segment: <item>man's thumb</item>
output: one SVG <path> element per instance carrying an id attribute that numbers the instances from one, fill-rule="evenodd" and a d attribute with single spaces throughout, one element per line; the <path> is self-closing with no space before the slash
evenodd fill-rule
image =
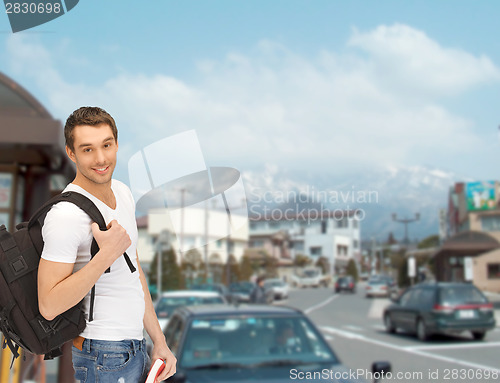
<path id="1" fill-rule="evenodd" d="M 91 228 L 94 238 L 96 234 L 100 232 L 100 230 L 99 225 L 95 222 L 93 222 L 91 226 Z"/>

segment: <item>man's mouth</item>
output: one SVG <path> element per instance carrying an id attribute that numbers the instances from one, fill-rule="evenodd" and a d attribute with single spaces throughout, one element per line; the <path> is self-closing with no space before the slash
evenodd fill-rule
<path id="1" fill-rule="evenodd" d="M 99 174 L 103 174 L 106 173 L 106 172 L 109 168 L 109 166 L 104 166 L 106 167 L 98 168 L 93 168 L 94 171 Z"/>

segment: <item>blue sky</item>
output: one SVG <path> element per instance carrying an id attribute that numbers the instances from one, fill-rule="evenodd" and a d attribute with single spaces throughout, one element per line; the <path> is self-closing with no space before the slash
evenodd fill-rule
<path id="1" fill-rule="evenodd" d="M 82 0 L 74 9 L 62 17 L 28 31 L 11 34 L 6 13 L 0 15 L 0 71 L 17 81 L 39 99 L 55 117 L 63 121 L 71 111 L 82 105 L 100 105 L 116 117 L 120 131 L 120 165 L 117 169 L 117 177 L 127 181 L 127 159 L 143 147 L 167 136 L 191 129 L 196 129 L 208 165 L 232 166 L 244 171 L 263 169 L 267 164 L 296 173 L 360 174 L 376 167 L 399 166 L 428 166 L 476 179 L 497 179 L 500 142 L 498 135 L 499 116 L 500 50 L 498 19 L 500 4 L 496 1 L 238 1 Z"/>

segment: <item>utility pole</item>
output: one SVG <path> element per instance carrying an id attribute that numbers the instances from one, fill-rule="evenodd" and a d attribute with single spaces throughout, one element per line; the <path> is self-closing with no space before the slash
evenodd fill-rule
<path id="1" fill-rule="evenodd" d="M 209 235 L 208 230 L 209 230 L 208 226 L 209 218 L 208 203 L 209 203 L 207 198 L 204 205 L 205 209 L 205 228 L 204 226 L 205 231 L 204 236 L 205 238 L 204 243 L 205 241 L 204 250 L 204 254 L 205 274 L 205 283 L 209 282 L 208 281 L 208 257 Z"/>
<path id="2" fill-rule="evenodd" d="M 181 192 L 181 213 L 180 217 L 181 221 L 180 223 L 181 229 L 179 245 L 180 249 L 179 248 L 180 261 L 181 266 L 183 262 L 183 255 L 184 235 L 184 217 L 185 211 L 184 213 L 185 199 L 185 195 L 186 189 L 182 187 Z"/>
<path id="3" fill-rule="evenodd" d="M 376 272 L 376 262 L 377 258 L 376 253 L 376 241 L 374 237 L 372 237 L 371 250 L 371 264 L 372 262 L 371 269 L 371 274 L 374 275 L 374 269 Z"/>
<path id="4" fill-rule="evenodd" d="M 231 232 L 232 222 L 231 213 L 228 207 L 228 204 L 226 199 L 224 193 L 222 193 L 224 204 L 226 206 L 227 220 L 227 234 L 226 247 L 227 251 L 226 268 L 226 278 L 227 284 L 229 287 L 230 281 L 230 266 L 231 244 Z"/>

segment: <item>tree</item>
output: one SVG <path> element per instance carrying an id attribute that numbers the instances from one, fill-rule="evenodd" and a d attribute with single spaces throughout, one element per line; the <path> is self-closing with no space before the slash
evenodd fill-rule
<path id="1" fill-rule="evenodd" d="M 185 259 L 181 264 L 181 288 L 190 288 L 195 282 L 197 271 L 195 265 Z"/>
<path id="2" fill-rule="evenodd" d="M 229 287 L 229 284 L 240 280 L 240 274 L 239 265 L 234 256 L 234 255 L 230 254 L 227 260 L 224 271 L 224 278 L 225 282 Z M 228 273 L 228 269 L 229 271 L 229 276 Z"/>
<path id="3" fill-rule="evenodd" d="M 182 281 L 181 272 L 177 262 L 175 251 L 172 249 L 161 252 L 162 266 L 162 284 L 161 291 L 176 290 L 182 287 Z M 155 256 L 152 262 L 149 277 L 150 282 L 153 286 L 157 284 L 157 262 L 158 252 L 156 252 Z"/>
<path id="4" fill-rule="evenodd" d="M 267 255 L 266 255 L 264 259 L 263 265 L 265 274 L 268 278 L 277 276 L 277 263 L 278 263 L 277 259 L 271 256 Z"/>
<path id="5" fill-rule="evenodd" d="M 346 275 L 349 275 L 353 277 L 357 282 L 358 278 L 358 272 L 356 262 L 351 258 L 348 262 L 346 269 Z"/>
<path id="6" fill-rule="evenodd" d="M 330 269 L 330 265 L 328 260 L 326 257 L 322 256 L 318 258 L 315 264 L 315 266 L 321 268 L 322 272 L 322 274 L 329 274 Z"/>
<path id="7" fill-rule="evenodd" d="M 254 273 L 254 271 L 255 271 L 250 258 L 248 255 L 243 255 L 240 262 L 240 281 L 248 281 Z"/>
<path id="8" fill-rule="evenodd" d="M 218 253 L 212 253 L 209 257 L 209 268 L 208 273 L 213 283 L 221 283 L 222 281 L 223 269 L 223 265 L 221 257 Z"/>
<path id="9" fill-rule="evenodd" d="M 396 241 L 392 232 L 390 232 L 388 236 L 387 243 L 389 245 L 393 245 L 397 243 L 397 241 Z"/>
<path id="10" fill-rule="evenodd" d="M 206 264 L 205 263 L 201 263 L 198 269 L 197 283 L 209 283 L 208 277 L 208 273 L 209 271 Z"/>
<path id="11" fill-rule="evenodd" d="M 200 253 L 197 249 L 190 249 L 185 253 L 184 257 L 184 261 L 189 263 L 191 264 L 197 269 L 199 268 L 202 262 L 202 257 Z"/>
<path id="12" fill-rule="evenodd" d="M 202 256 L 200 252 L 196 249 L 190 249 L 184 254 L 183 261 L 181 267 L 184 282 L 183 287 L 188 288 L 195 284 L 201 283 L 206 280 L 206 276 L 204 272 L 205 266 L 202 260 Z"/>
<path id="13" fill-rule="evenodd" d="M 441 244 L 440 243 L 439 235 L 432 235 L 425 238 L 421 241 L 419 243 L 417 247 L 419 248 L 417 249 L 423 249 L 428 248 L 437 247 Z"/>
<path id="14" fill-rule="evenodd" d="M 298 267 L 304 267 L 308 265 L 312 262 L 310 258 L 302 254 L 297 254 L 295 257 L 294 261 L 294 265 Z"/>

